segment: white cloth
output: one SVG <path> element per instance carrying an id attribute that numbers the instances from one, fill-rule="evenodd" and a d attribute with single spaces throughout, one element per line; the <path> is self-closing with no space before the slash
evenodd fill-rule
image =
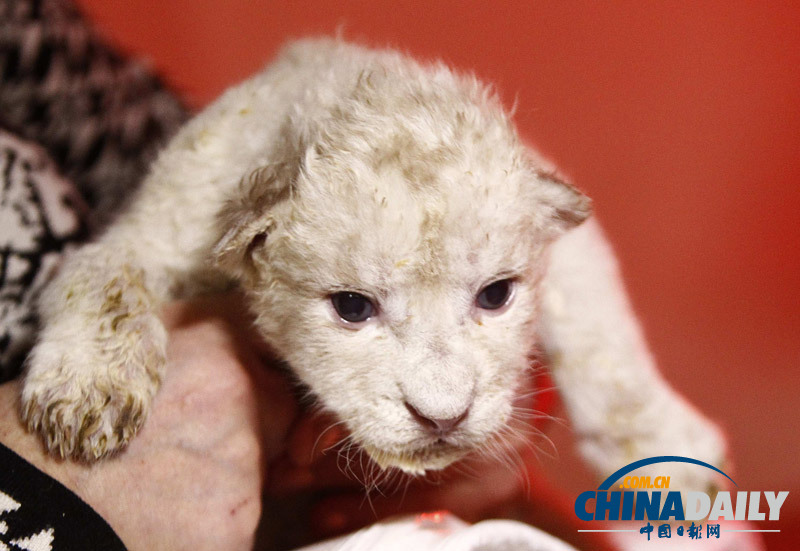
<path id="1" fill-rule="evenodd" d="M 573 547 L 540 530 L 518 522 L 507 520 L 490 520 L 471 525 L 446 512 L 433 512 L 391 519 L 377 523 L 352 534 L 306 547 L 298 551 L 475 551 L 575 551 Z"/>

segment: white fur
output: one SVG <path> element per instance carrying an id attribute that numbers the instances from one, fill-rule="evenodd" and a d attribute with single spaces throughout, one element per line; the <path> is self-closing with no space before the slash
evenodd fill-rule
<path id="1" fill-rule="evenodd" d="M 615 258 L 596 221 L 591 220 L 571 231 L 554 244 L 543 293 L 541 335 L 551 366 L 552 374 L 566 405 L 584 457 L 603 477 L 638 459 L 660 455 L 680 455 L 702 460 L 725 470 L 726 448 L 723 436 L 718 428 L 694 409 L 665 382 L 659 373 L 626 297 Z M 704 491 L 714 485 L 708 480 L 720 480 L 706 469 L 684 464 L 659 464 L 651 469 L 655 474 L 671 476 L 671 488 L 685 491 L 692 488 Z"/>
<path id="2" fill-rule="evenodd" d="M 553 176 L 519 141 L 509 118 L 491 91 L 473 78 L 455 74 L 442 65 L 421 65 L 395 52 L 370 50 L 329 40 L 293 43 L 267 70 L 231 90 L 190 122 L 161 154 L 132 204 L 99 240 L 70 257 L 41 302 L 45 328 L 28 364 L 23 391 L 23 415 L 53 451 L 92 460 L 120 448 L 142 424 L 164 369 L 165 333 L 155 313 L 160 302 L 237 282 L 247 291 L 262 334 L 325 406 L 344 420 L 354 438 L 379 464 L 416 472 L 444 466 L 471 450 L 483 447 L 509 423 L 516 389 L 526 374 L 542 303 L 545 341 L 555 360 L 555 374 L 589 458 L 602 473 L 639 454 L 682 451 L 707 460 L 722 457 L 722 442 L 711 426 L 673 394 L 656 373 L 613 269 L 613 257 L 593 223 L 558 241 L 546 285 L 542 286 L 551 242 L 589 216 L 589 200 Z M 337 319 L 329 295 L 344 290 L 363 292 L 378 304 L 377 316 L 353 327 Z M 496 312 L 479 309 L 474 300 L 484 285 L 509 276 L 516 280 L 512 302 Z M 414 419 L 404 401 L 428 418 L 447 419 L 469 410 L 464 422 L 441 442 Z M 651 406 L 675 408 L 667 427 L 642 429 L 653 421 L 654 409 L 641 406 L 643 396 Z M 687 427 L 709 428 L 687 444 L 679 431 Z"/>

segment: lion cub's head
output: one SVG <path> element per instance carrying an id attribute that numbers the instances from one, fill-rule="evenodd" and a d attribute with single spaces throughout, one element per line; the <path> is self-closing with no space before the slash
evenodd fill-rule
<path id="1" fill-rule="evenodd" d="M 226 232 L 216 250 L 219 264 L 238 276 L 249 293 L 261 332 L 323 403 L 345 422 L 354 439 L 380 464 L 416 473 L 441 468 L 486 443 L 509 421 L 513 399 L 534 347 L 538 286 L 544 268 L 546 247 L 554 238 L 589 215 L 589 201 L 577 191 L 536 167 L 495 96 L 473 78 L 459 76 L 442 67 L 424 67 L 398 55 L 365 68 L 348 86 L 309 92 L 286 122 L 274 163 L 257 170 L 244 179 L 241 194 L 226 207 L 222 219 Z"/>

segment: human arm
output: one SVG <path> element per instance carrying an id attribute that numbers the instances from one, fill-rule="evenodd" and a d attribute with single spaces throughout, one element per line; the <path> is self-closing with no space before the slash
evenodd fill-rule
<path id="1" fill-rule="evenodd" d="M 240 301 L 224 298 L 171 306 L 162 317 L 170 331 L 169 357 L 170 367 L 152 413 L 141 433 L 122 453 L 92 466 L 51 458 L 36 437 L 26 432 L 18 420 L 18 381 L 0 386 L 0 441 L 77 494 L 100 514 L 131 550 L 165 550 L 242 549 L 251 547 L 261 511 L 261 492 L 267 460 L 280 449 L 294 414 L 294 401 L 280 373 L 265 368 L 245 336 L 248 320 L 233 312 L 242 311 Z"/>

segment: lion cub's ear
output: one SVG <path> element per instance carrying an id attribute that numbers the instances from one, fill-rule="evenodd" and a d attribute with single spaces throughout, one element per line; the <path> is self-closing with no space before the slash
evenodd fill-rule
<path id="1" fill-rule="evenodd" d="M 227 274 L 237 279 L 247 276 L 253 270 L 253 254 L 255 250 L 266 242 L 270 227 L 270 222 L 261 218 L 253 216 L 252 213 L 238 213 L 231 212 L 220 217 L 226 219 L 228 228 L 213 248 L 212 257 L 215 266 Z"/>
<path id="2" fill-rule="evenodd" d="M 554 239 L 572 228 L 579 225 L 587 219 L 592 213 L 592 204 L 590 199 L 573 186 L 562 179 L 554 173 L 541 170 L 535 170 L 537 202 L 544 208 L 544 218 L 542 222 L 544 233 Z"/>
<path id="3" fill-rule="evenodd" d="M 236 197 L 232 198 L 223 208 L 217 218 L 218 235 L 221 235 L 212 251 L 212 260 L 216 267 L 234 278 L 241 279 L 252 275 L 255 267 L 253 261 L 254 254 L 266 241 L 274 222 L 270 214 L 275 205 L 287 199 L 292 193 L 296 168 L 287 163 L 279 163 L 255 170 L 242 180 Z"/>

